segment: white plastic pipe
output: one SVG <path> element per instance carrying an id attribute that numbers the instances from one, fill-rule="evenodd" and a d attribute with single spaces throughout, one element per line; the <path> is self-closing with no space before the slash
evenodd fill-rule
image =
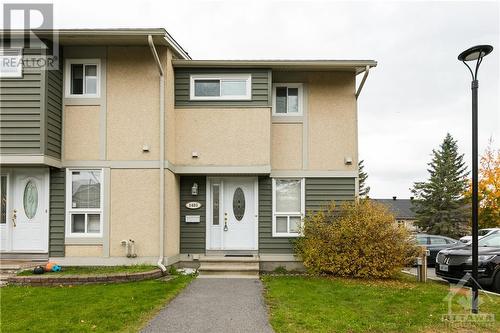
<path id="1" fill-rule="evenodd" d="M 164 215 L 165 211 L 164 194 L 165 187 L 164 180 L 164 174 L 165 170 L 164 166 L 165 156 L 165 109 L 164 105 L 165 95 L 164 89 L 165 85 L 164 71 L 159 58 L 158 54 L 154 45 L 152 36 L 148 34 L 148 42 L 153 56 L 156 62 L 160 75 L 159 79 L 160 93 L 159 101 L 160 105 L 159 111 L 160 125 L 160 155 L 159 159 L 160 181 L 159 208 L 159 219 L 160 223 L 159 240 L 159 248 L 160 252 L 157 265 L 164 273 L 167 269 L 163 264 L 164 256 Z"/>

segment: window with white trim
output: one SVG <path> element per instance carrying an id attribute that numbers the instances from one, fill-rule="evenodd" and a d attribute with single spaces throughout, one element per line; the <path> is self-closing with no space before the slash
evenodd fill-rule
<path id="1" fill-rule="evenodd" d="M 103 173 L 102 169 L 71 169 L 67 171 L 66 186 L 67 217 L 66 222 L 66 234 L 71 237 L 101 237 L 103 228 L 103 194 Z"/>
<path id="2" fill-rule="evenodd" d="M 100 59 L 67 59 L 65 70 L 66 74 L 65 78 L 66 92 L 66 97 L 75 98 L 87 97 L 98 98 L 100 94 Z"/>
<path id="3" fill-rule="evenodd" d="M 222 74 L 218 75 L 190 75 L 190 100 L 251 100 L 251 74 Z"/>
<path id="4" fill-rule="evenodd" d="M 303 116 L 303 85 L 300 83 L 281 83 L 279 84 L 274 84 L 273 89 L 273 116 Z"/>
<path id="5" fill-rule="evenodd" d="M 273 197 L 272 195 L 273 219 L 273 224 L 272 231 L 274 237 L 295 237 L 299 236 L 305 209 L 305 187 L 303 178 L 291 178 L 287 179 L 277 178 L 273 178 L 272 185 Z"/>

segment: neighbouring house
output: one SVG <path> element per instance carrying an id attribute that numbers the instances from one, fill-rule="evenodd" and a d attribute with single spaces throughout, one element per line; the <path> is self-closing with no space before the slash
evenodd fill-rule
<path id="1" fill-rule="evenodd" d="M 416 213 L 412 210 L 413 204 L 413 198 L 407 199 L 399 199 L 395 196 L 390 199 L 374 199 L 375 201 L 384 205 L 388 207 L 388 208 L 395 217 L 395 221 L 399 226 L 406 227 L 409 231 L 413 232 L 417 232 L 419 228 L 415 225 L 416 219 Z"/>
<path id="2" fill-rule="evenodd" d="M 108 265 L 146 263 L 193 265 L 210 256 L 253 256 L 263 268 L 296 263 L 291 240 L 296 237 L 306 211 L 318 209 L 332 201 L 348 201 L 356 199 L 358 188 L 358 154 L 357 99 L 370 69 L 378 64 L 371 60 L 193 60 L 164 29 L 113 29 L 109 30 L 78 30 L 36 31 L 40 44 L 20 47 L 10 55 L 24 61 L 58 51 L 60 62 L 59 68 L 48 70 L 27 64 L 0 79 L 1 245 L 1 258 L 50 259 L 64 265 Z M 22 41 L 23 31 L 3 31 L 3 40 Z M 356 89 L 356 77 L 363 73 L 361 82 Z"/>

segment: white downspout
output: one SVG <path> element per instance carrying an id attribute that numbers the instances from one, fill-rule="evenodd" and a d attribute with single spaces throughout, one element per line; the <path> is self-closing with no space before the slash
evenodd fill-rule
<path id="1" fill-rule="evenodd" d="M 152 36 L 148 34 L 148 43 L 159 70 L 160 76 L 159 80 L 160 92 L 160 106 L 159 110 L 160 114 L 160 155 L 159 159 L 160 181 L 159 207 L 160 221 L 159 244 L 160 254 L 158 259 L 157 266 L 164 272 L 168 269 L 163 265 L 164 255 L 164 217 L 165 211 L 164 192 L 165 188 L 164 179 L 165 167 L 164 163 L 165 159 L 165 102 L 164 104 L 165 97 L 165 84 L 164 71 L 159 58 L 158 54 L 154 45 Z"/>

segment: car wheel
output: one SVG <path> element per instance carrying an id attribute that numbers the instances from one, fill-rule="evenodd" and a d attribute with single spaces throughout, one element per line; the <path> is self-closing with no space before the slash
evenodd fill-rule
<path id="1" fill-rule="evenodd" d="M 493 284 L 493 288 L 495 292 L 500 293 L 500 271 L 498 271 L 495 276 L 495 278 Z"/>

